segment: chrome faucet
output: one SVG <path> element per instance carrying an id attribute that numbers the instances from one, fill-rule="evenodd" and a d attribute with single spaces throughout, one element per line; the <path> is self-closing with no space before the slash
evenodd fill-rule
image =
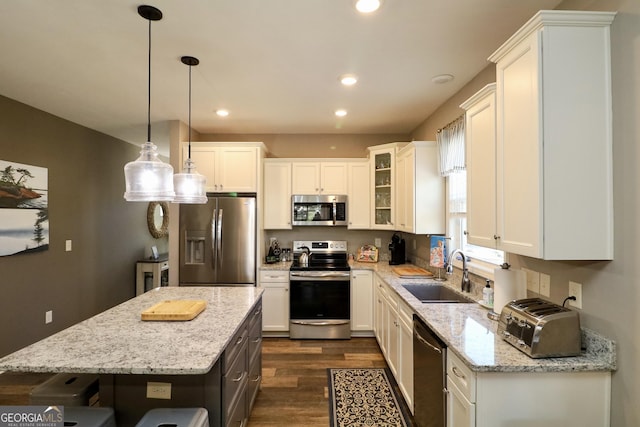
<path id="1" fill-rule="evenodd" d="M 453 272 L 453 261 L 456 254 L 459 253 L 462 258 L 462 271 L 461 292 L 471 292 L 471 285 L 468 272 L 466 261 L 466 257 L 464 253 L 459 249 L 455 249 L 450 255 L 447 263 L 445 268 L 448 275 L 451 275 Z"/>

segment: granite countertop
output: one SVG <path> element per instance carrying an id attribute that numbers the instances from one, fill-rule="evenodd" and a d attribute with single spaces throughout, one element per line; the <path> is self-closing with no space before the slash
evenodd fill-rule
<path id="1" fill-rule="evenodd" d="M 277 270 L 288 271 L 290 268 L 292 263 L 291 261 L 288 261 L 284 262 L 278 262 L 270 264 L 267 264 L 263 263 L 259 268 L 264 271 L 274 270 L 279 271 Z"/>
<path id="2" fill-rule="evenodd" d="M 447 345 L 449 350 L 454 352 L 458 356 L 475 372 L 568 372 L 591 371 L 612 371 L 616 369 L 616 350 L 615 343 L 586 328 L 582 328 L 582 343 L 585 348 L 580 356 L 559 358 L 532 359 L 497 336 L 497 321 L 490 320 L 487 316 L 489 310 L 477 304 L 435 303 L 428 304 L 422 303 L 401 286 L 410 283 L 433 284 L 443 284 L 459 292 L 459 289 L 451 281 L 437 282 L 432 279 L 400 279 L 387 263 L 364 263 L 354 262 L 351 269 L 366 269 L 375 271 Z M 471 295 L 464 293 L 475 300 L 481 300 L 481 295 Z"/>
<path id="3" fill-rule="evenodd" d="M 213 367 L 232 337 L 260 299 L 263 289 L 254 287 L 161 287 L 150 291 L 0 359 L 0 369 L 23 372 L 63 372 L 117 374 L 205 374 Z M 191 299 L 205 300 L 208 306 L 192 321 L 140 321 L 140 313 L 163 300 Z"/>

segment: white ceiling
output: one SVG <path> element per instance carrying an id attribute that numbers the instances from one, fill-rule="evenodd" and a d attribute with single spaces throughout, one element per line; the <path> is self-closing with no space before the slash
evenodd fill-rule
<path id="1" fill-rule="evenodd" d="M 193 69 L 192 127 L 200 133 L 409 133 L 439 106 L 488 64 L 486 58 L 539 9 L 553 9 L 560 0 L 387 0 L 376 14 L 365 16 L 355 12 L 352 0 L 155 0 L 150 2 L 125 0 L 1 0 L 0 5 L 0 94 L 82 125 L 139 145 L 146 140 L 148 22 L 137 14 L 137 5 L 148 4 L 160 8 L 164 19 L 152 23 L 152 124 L 172 120 L 188 121 L 188 67 L 180 62 L 181 55 L 199 57 L 201 64 Z M 342 73 L 356 73 L 360 79 L 356 87 L 344 88 L 337 81 Z M 446 84 L 434 84 L 431 77 L 443 73 L 454 74 L 455 80 Z M 214 115 L 216 108 L 228 108 L 232 114 L 223 120 Z M 337 107 L 349 110 L 346 118 L 338 119 L 332 114 Z"/>

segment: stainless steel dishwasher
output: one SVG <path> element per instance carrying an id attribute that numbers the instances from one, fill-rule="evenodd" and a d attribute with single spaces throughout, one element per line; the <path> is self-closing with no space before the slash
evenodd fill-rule
<path id="1" fill-rule="evenodd" d="M 425 323 L 414 314 L 413 319 L 414 402 L 414 420 L 419 427 L 446 427 L 446 397 L 445 393 L 446 375 L 446 346 L 430 329 Z"/>

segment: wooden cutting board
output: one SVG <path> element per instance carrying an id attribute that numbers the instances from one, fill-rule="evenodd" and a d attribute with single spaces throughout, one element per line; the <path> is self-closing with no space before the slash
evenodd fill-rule
<path id="1" fill-rule="evenodd" d="M 432 273 L 422 268 L 417 267 L 413 266 L 401 266 L 397 267 L 393 267 L 391 270 L 401 278 L 423 278 L 432 277 L 433 275 Z"/>
<path id="2" fill-rule="evenodd" d="M 204 310 L 206 306 L 206 302 L 202 300 L 165 300 L 155 305 L 141 313 L 141 320 L 146 321 L 185 321 L 192 320 Z"/>

